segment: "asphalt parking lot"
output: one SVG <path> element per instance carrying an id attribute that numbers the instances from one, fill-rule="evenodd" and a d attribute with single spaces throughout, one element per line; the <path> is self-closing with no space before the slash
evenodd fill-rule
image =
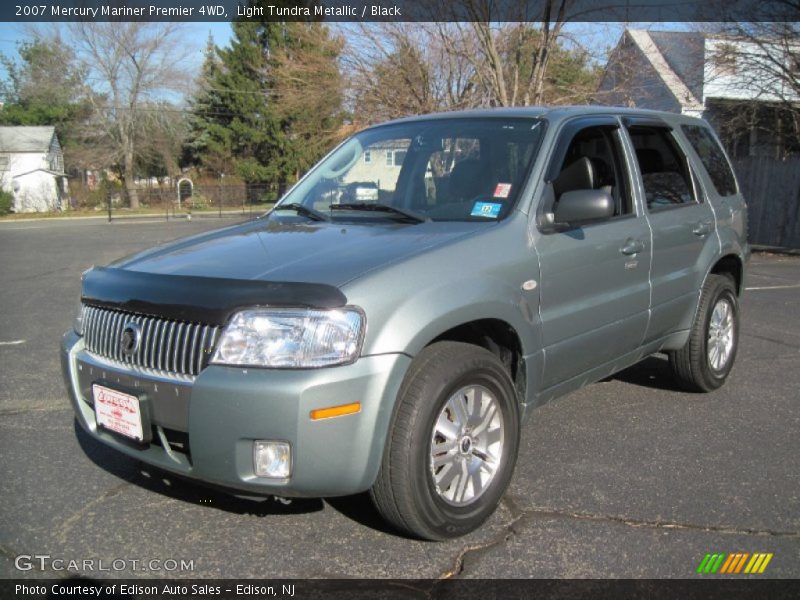
<path id="1" fill-rule="evenodd" d="M 60 334 L 71 326 L 79 294 L 79 274 L 87 268 L 167 240 L 232 222 L 212 220 L 103 223 L 98 221 L 0 223 L 0 578 L 75 575 L 64 571 L 15 570 L 15 556 L 42 554 L 65 560 L 129 561 L 123 570 L 85 575 L 113 576 L 246 577 L 593 577 L 690 578 L 707 552 L 767 552 L 775 555 L 762 577 L 800 577 L 800 257 L 754 254 L 742 306 L 743 323 L 738 360 L 727 386 L 709 395 L 692 395 L 674 390 L 663 358 L 654 357 L 616 376 L 538 409 L 525 427 L 515 479 L 500 508 L 485 527 L 464 539 L 440 544 L 410 541 L 385 530 L 366 497 L 281 503 L 240 500 L 152 471 L 90 440 L 75 424 L 61 380 L 58 352 Z M 141 571 L 142 561 L 193 560 L 193 571 Z"/>

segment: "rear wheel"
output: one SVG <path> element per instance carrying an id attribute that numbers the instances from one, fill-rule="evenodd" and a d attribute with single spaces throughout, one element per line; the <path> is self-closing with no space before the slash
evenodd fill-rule
<path id="1" fill-rule="evenodd" d="M 688 391 L 708 392 L 718 388 L 725 382 L 733 366 L 738 346 L 739 320 L 739 307 L 733 280 L 725 275 L 712 275 L 708 276 L 702 292 L 699 306 L 692 328 L 689 339 L 683 349 L 670 353 L 670 363 L 677 381 Z"/>
<path id="2" fill-rule="evenodd" d="M 463 535 L 479 527 L 494 511 L 510 480 L 516 459 L 519 435 L 519 413 L 513 384 L 503 364 L 489 351 L 472 345 L 453 342 L 440 342 L 427 347 L 414 361 L 401 389 L 394 421 L 388 439 L 379 476 L 371 492 L 372 498 L 383 517 L 401 532 L 424 539 L 441 540 Z"/>

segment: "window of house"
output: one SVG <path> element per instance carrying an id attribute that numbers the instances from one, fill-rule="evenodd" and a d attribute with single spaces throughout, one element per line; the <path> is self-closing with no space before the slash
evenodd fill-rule
<path id="1" fill-rule="evenodd" d="M 714 52 L 712 60 L 715 70 L 718 75 L 735 75 L 737 71 L 737 63 L 736 48 L 731 44 L 726 43 L 718 45 Z"/>
<path id="2" fill-rule="evenodd" d="M 364 163 L 371 163 L 371 151 L 367 150 L 366 152 L 365 150 L 363 157 Z"/>
<path id="3" fill-rule="evenodd" d="M 50 155 L 49 160 L 49 166 L 50 170 L 58 172 L 63 172 L 63 155 L 59 151 Z"/>
<path id="4" fill-rule="evenodd" d="M 800 78 L 800 52 L 790 52 L 788 56 L 789 71 L 792 76 L 796 78 Z"/>
<path id="5" fill-rule="evenodd" d="M 719 196 L 729 196 L 736 193 L 736 183 L 731 167 L 717 141 L 706 127 L 693 125 L 683 125 L 681 129 L 700 158 Z"/>
<path id="6" fill-rule="evenodd" d="M 7 156 L 0 156 L 0 171 L 4 171 L 8 169 L 9 161 L 9 157 Z"/>
<path id="7" fill-rule="evenodd" d="M 386 166 L 393 166 L 393 151 L 386 151 L 385 155 L 386 159 Z"/>
<path id="8" fill-rule="evenodd" d="M 692 180 L 687 159 L 669 130 L 664 128 L 647 126 L 631 126 L 628 130 L 633 143 L 644 189 L 648 209 L 654 210 L 696 203 Z"/>

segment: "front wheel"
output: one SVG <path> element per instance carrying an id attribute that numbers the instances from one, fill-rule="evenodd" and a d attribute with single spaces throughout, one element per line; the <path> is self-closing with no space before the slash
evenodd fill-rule
<path id="1" fill-rule="evenodd" d="M 718 388 L 725 382 L 732 368 L 738 347 L 739 321 L 739 306 L 733 281 L 729 276 L 712 274 L 708 276 L 702 291 L 699 305 L 689 339 L 683 348 L 670 354 L 670 362 L 675 378 L 681 386 L 690 391 L 708 392 Z"/>
<path id="2" fill-rule="evenodd" d="M 440 540 L 461 536 L 479 527 L 494 511 L 509 483 L 516 460 L 519 437 L 519 411 L 513 384 L 504 366 L 496 356 L 483 348 L 457 342 L 440 342 L 425 348 L 413 362 L 401 389 L 392 428 L 389 434 L 379 475 L 371 491 L 372 498 L 382 516 L 401 532 L 424 539 Z"/>

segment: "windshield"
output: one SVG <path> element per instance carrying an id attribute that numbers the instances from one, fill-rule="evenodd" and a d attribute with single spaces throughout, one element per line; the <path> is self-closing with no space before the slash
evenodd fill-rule
<path id="1" fill-rule="evenodd" d="M 279 206 L 300 205 L 336 219 L 349 218 L 395 218 L 399 211 L 379 210 L 382 204 L 422 217 L 418 220 L 457 221 L 475 220 L 492 221 L 505 217 L 514 205 L 538 149 L 543 127 L 541 121 L 521 118 L 455 118 L 393 124 L 363 131 L 346 142 L 314 168 L 282 201 Z"/>

